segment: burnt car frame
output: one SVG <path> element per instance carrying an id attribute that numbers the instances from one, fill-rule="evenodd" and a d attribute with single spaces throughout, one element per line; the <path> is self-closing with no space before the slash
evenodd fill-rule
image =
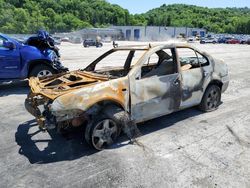
<path id="1" fill-rule="evenodd" d="M 85 125 L 85 138 L 88 143 L 98 150 L 105 148 L 114 142 L 122 130 L 125 132 L 127 128 L 131 125 L 142 122 L 162 116 L 193 106 L 199 106 L 201 110 L 208 112 L 217 109 L 220 104 L 221 98 L 221 93 L 227 89 L 229 82 L 229 78 L 227 65 L 223 61 L 212 58 L 210 55 L 186 44 L 163 44 L 165 45 L 147 46 L 130 46 L 120 47 L 112 49 L 101 56 L 84 69 L 61 74 L 44 78 L 30 78 L 29 83 L 31 88 L 31 92 L 28 96 L 25 102 L 26 109 L 35 116 L 40 127 L 47 129 L 53 128 L 64 129 L 67 127 L 75 127 Z M 122 67 L 109 67 L 97 69 L 97 67 L 104 59 L 117 52 L 121 53 L 127 52 Z M 139 54 L 137 57 L 135 53 Z"/>

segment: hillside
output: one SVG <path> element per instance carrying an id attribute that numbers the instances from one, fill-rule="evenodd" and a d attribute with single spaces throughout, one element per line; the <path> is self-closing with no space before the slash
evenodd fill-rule
<path id="1" fill-rule="evenodd" d="M 9 33 L 32 33 L 36 32 L 39 28 L 44 28 L 52 32 L 62 32 L 71 31 L 88 27 L 104 27 L 110 25 L 137 25 L 141 24 L 141 20 L 135 19 L 139 16 L 134 16 L 129 14 L 128 10 L 124 9 L 117 5 L 113 5 L 103 0 L 0 0 L 0 32 Z"/>
<path id="2" fill-rule="evenodd" d="M 33 33 L 42 27 L 52 32 L 66 32 L 89 27 L 105 27 L 111 25 L 142 25 L 181 26 L 205 28 L 213 32 L 244 33 L 250 34 L 250 8 L 245 8 L 212 9 L 188 5 L 177 4 L 173 5 L 163 5 L 159 8 L 153 9 L 144 14 L 136 15 L 129 14 L 129 11 L 117 5 L 113 5 L 104 0 L 22 0 L 0 0 L 0 32 L 9 33 Z"/>
<path id="3" fill-rule="evenodd" d="M 205 28 L 210 31 L 220 33 L 246 33 L 250 34 L 250 9 L 248 8 L 212 8 L 214 9 L 208 8 L 189 5 L 177 4 L 172 5 L 163 5 L 160 7 L 149 11 L 143 15 L 146 19 L 148 25 L 154 25 L 177 26 L 183 26 L 192 27 Z"/>

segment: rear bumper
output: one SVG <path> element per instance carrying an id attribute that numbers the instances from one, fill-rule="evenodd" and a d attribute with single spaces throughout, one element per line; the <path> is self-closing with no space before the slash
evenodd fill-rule
<path id="1" fill-rule="evenodd" d="M 229 86 L 229 81 L 230 79 L 228 75 L 224 77 L 222 77 L 222 82 L 223 84 L 222 89 L 222 93 L 226 91 Z"/>

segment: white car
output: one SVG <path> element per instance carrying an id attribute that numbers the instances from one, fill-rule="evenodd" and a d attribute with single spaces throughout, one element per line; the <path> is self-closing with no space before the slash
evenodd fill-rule
<path id="1" fill-rule="evenodd" d="M 51 128 L 64 129 L 70 126 L 86 126 L 85 133 L 85 138 L 88 143 L 98 150 L 105 148 L 114 142 L 122 130 L 126 131 L 129 126 L 165 115 L 194 106 L 198 106 L 203 111 L 207 112 L 216 110 L 221 103 L 221 94 L 227 89 L 229 82 L 229 78 L 227 65 L 223 61 L 215 59 L 206 53 L 185 44 L 164 44 L 166 45 L 148 46 L 132 46 L 118 47 L 110 50 L 98 58 L 83 70 L 74 71 L 45 78 L 31 78 L 29 82 L 31 88 L 31 92 L 28 96 L 25 103 L 26 109 L 35 116 L 40 127 L 47 129 Z M 112 56 L 116 63 L 111 67 Z"/>

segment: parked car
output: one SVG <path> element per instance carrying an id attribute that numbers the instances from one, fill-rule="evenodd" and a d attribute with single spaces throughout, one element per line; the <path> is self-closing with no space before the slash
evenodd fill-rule
<path id="1" fill-rule="evenodd" d="M 232 37 L 221 37 L 218 39 L 218 43 L 226 43 L 226 41 L 233 39 Z"/>
<path id="2" fill-rule="evenodd" d="M 201 44 L 211 43 L 214 44 L 215 44 L 219 41 L 215 38 L 202 38 L 200 41 Z"/>
<path id="3" fill-rule="evenodd" d="M 97 150 L 102 150 L 114 142 L 117 138 L 122 130 L 127 133 L 130 127 L 136 123 L 142 122 L 194 106 L 198 106 L 202 111 L 209 112 L 217 109 L 221 102 L 221 94 L 228 88 L 229 78 L 227 65 L 222 61 L 216 59 L 204 52 L 185 44 L 164 44 L 166 45 L 146 46 L 118 47 L 110 50 L 91 63 L 83 70 L 74 71 L 61 75 L 56 75 L 46 79 L 30 78 L 29 83 L 31 88 L 31 92 L 27 97 L 25 104 L 27 111 L 34 115 L 40 127 L 46 129 L 57 128 L 57 130 L 63 130 L 70 126 L 76 127 L 85 125 L 85 140 Z M 110 56 L 118 58 L 113 67 L 111 67 Z"/>
<path id="4" fill-rule="evenodd" d="M 189 37 L 187 40 L 188 43 L 194 43 L 196 40 L 196 38 L 194 37 Z"/>
<path id="5" fill-rule="evenodd" d="M 8 35 L 0 34 L 0 83 L 10 81 L 16 79 L 23 79 L 35 76 L 41 77 L 42 76 L 48 76 L 57 73 L 67 71 L 67 68 L 63 67 L 56 53 L 51 49 L 47 48 L 39 49 L 34 46 L 27 45 L 7 36 Z"/>
<path id="6" fill-rule="evenodd" d="M 227 42 L 225 43 L 230 44 L 240 44 L 240 40 L 238 39 L 233 38 L 225 41 Z"/>
<path id="7" fill-rule="evenodd" d="M 246 44 L 250 45 L 250 37 L 246 42 Z"/>
<path id="8" fill-rule="evenodd" d="M 88 47 L 93 46 L 97 47 L 101 47 L 104 45 L 102 43 L 92 39 L 86 39 L 83 41 L 83 45 L 85 48 Z"/>
<path id="9" fill-rule="evenodd" d="M 61 42 L 70 42 L 70 39 L 67 37 L 65 37 L 61 39 Z"/>

